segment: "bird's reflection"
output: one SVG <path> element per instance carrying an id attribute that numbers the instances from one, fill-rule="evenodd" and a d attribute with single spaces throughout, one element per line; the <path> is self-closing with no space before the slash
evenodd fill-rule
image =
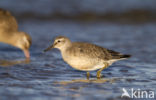
<path id="1" fill-rule="evenodd" d="M 54 83 L 57 84 L 66 85 L 74 83 L 107 83 L 105 82 L 114 83 L 117 79 L 116 78 L 112 79 L 98 79 L 94 78 L 96 79 L 77 79 L 66 81 L 59 81 L 58 83 L 58 81 Z"/>
<path id="2" fill-rule="evenodd" d="M 30 59 L 27 58 L 23 60 L 4 60 L 0 59 L 0 66 L 7 67 L 19 64 L 26 64 L 30 63 Z"/>
<path id="3" fill-rule="evenodd" d="M 88 84 L 92 83 L 90 84 L 95 84 L 93 83 L 97 84 L 101 84 L 106 83 L 110 84 L 115 83 L 116 79 L 117 80 L 116 78 L 110 79 L 105 79 L 107 78 L 103 79 L 102 78 L 100 79 L 95 79 L 97 78 L 91 79 L 85 79 L 81 78 L 83 79 L 77 79 L 66 81 L 60 81 L 54 82 L 55 85 L 59 85 L 55 87 L 59 88 L 57 89 L 63 91 L 67 91 L 67 90 L 72 93 L 69 95 L 72 97 L 79 97 L 83 95 L 81 94 L 84 88 L 87 88 L 91 86 L 89 85 Z M 104 91 L 103 89 L 102 92 Z"/>

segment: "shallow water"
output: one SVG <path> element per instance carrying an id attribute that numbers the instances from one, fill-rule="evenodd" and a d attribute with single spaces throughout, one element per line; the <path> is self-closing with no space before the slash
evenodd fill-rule
<path id="1" fill-rule="evenodd" d="M 31 52 L 31 61 L 25 61 L 23 53 L 19 50 L 13 47 L 4 44 L 0 44 L 0 82 L 0 100 L 44 100 L 59 99 L 70 100 L 74 99 L 79 100 L 84 100 L 88 99 L 93 100 L 98 99 L 105 100 L 103 99 L 114 100 L 121 100 L 122 88 L 130 89 L 132 88 L 144 90 L 154 90 L 156 93 L 156 62 L 155 58 L 156 48 L 155 44 L 156 42 L 156 23 L 132 24 L 109 23 L 103 22 L 82 22 L 61 20 L 51 21 L 27 20 L 22 20 L 19 24 L 19 28 L 24 31 L 28 33 L 32 36 L 33 40 L 33 44 L 30 50 Z M 130 59 L 121 61 L 118 62 L 109 67 L 102 72 L 103 77 L 99 80 L 96 79 L 96 71 L 91 72 L 91 76 L 90 80 L 86 80 L 86 73 L 84 72 L 73 69 L 62 60 L 61 56 L 59 51 L 55 49 L 45 53 L 42 51 L 51 44 L 54 37 L 59 35 L 64 35 L 68 37 L 73 41 L 83 41 L 92 43 L 127 54 L 131 54 L 132 56 Z"/>

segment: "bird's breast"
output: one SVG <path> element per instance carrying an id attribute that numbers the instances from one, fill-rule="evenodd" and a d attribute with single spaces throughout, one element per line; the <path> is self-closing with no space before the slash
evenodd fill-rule
<path id="1" fill-rule="evenodd" d="M 100 63 L 95 60 L 96 59 L 89 58 L 82 56 L 77 56 L 71 55 L 67 53 L 66 53 L 62 55 L 65 62 L 66 62 L 72 67 L 78 70 L 87 71 L 95 70 L 100 68 L 104 66 L 103 63 L 99 64 Z"/>

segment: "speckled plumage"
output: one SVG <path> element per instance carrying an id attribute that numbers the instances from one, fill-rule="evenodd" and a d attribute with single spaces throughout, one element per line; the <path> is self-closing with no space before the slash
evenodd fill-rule
<path id="1" fill-rule="evenodd" d="M 58 48 L 61 52 L 63 58 L 65 62 L 66 62 L 74 68 L 78 70 L 86 71 L 90 71 L 94 70 L 101 69 L 99 73 L 101 72 L 101 70 L 107 67 L 113 63 L 113 62 L 130 57 L 130 55 L 124 55 L 118 52 L 101 47 L 94 44 L 87 43 L 81 42 L 71 42 L 68 38 L 63 36 L 58 36 L 60 37 L 56 37 L 54 42 L 53 45 L 46 49 L 45 51 L 49 50 L 51 48 Z M 98 74 L 97 76 L 99 76 Z"/>
<path id="2" fill-rule="evenodd" d="M 90 58 L 95 58 L 95 57 L 99 59 L 108 60 L 113 59 L 113 57 L 111 53 L 106 49 L 96 45 L 88 43 L 80 42 L 73 42 L 71 47 L 67 49 L 67 51 L 76 56 L 84 56 Z"/>

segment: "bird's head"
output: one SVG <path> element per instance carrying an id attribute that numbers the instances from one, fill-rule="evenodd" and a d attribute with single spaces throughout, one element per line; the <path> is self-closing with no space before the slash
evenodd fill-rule
<path id="1" fill-rule="evenodd" d="M 48 47 L 48 48 L 44 50 L 45 52 L 48 51 L 53 48 L 56 48 L 62 51 L 63 50 L 64 50 L 70 46 L 71 44 L 71 42 L 67 37 L 63 36 L 60 36 L 56 37 L 52 45 Z"/>
<path id="2" fill-rule="evenodd" d="M 29 49 L 31 45 L 32 41 L 31 37 L 26 33 L 24 32 L 19 32 L 21 33 L 17 35 L 16 38 L 16 42 L 15 46 L 21 49 L 21 51 L 22 49 L 24 53 L 26 58 L 29 58 L 30 56 Z"/>

